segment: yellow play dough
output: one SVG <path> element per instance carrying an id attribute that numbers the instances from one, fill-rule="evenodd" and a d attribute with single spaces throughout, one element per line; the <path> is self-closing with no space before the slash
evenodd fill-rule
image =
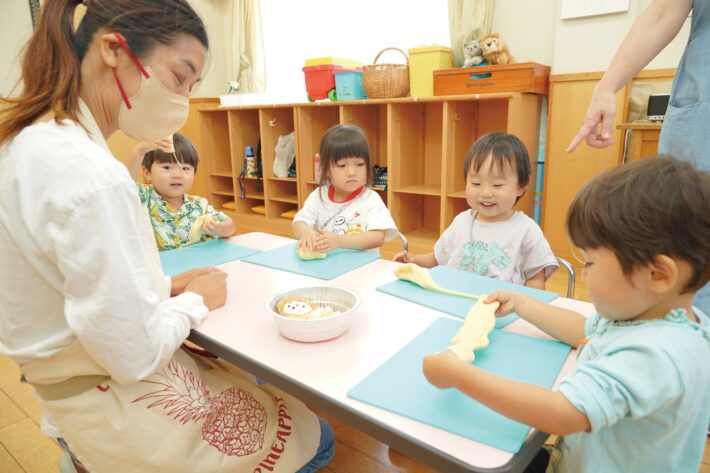
<path id="1" fill-rule="evenodd" d="M 488 335 L 495 326 L 495 312 L 499 306 L 498 302 L 485 304 L 481 298 L 475 305 L 474 304 L 468 312 L 463 325 L 451 340 L 452 345 L 448 349 L 452 351 L 463 361 L 467 363 L 473 362 L 475 355 L 474 350 L 486 347 L 489 343 Z"/>
<path id="2" fill-rule="evenodd" d="M 204 232 L 202 228 L 204 224 L 212 219 L 214 217 L 207 215 L 203 215 L 198 217 L 192 225 L 189 232 L 189 243 L 194 243 L 199 242 L 202 237 Z"/>
<path id="3" fill-rule="evenodd" d="M 322 259 L 327 257 L 327 253 L 322 252 L 317 250 L 312 250 L 297 248 L 297 253 L 300 259 L 305 260 Z"/>
<path id="4" fill-rule="evenodd" d="M 446 294 L 464 297 L 479 300 L 484 300 L 483 296 L 447 290 L 437 285 L 431 277 L 428 271 L 413 263 L 407 263 L 399 266 L 394 270 L 394 273 L 398 279 L 409 281 L 422 287 L 422 288 Z"/>

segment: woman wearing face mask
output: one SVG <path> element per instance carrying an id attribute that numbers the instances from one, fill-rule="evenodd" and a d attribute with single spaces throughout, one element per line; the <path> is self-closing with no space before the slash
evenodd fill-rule
<path id="1" fill-rule="evenodd" d="M 170 279 L 162 275 L 151 227 L 126 168 L 111 156 L 105 140 L 119 128 L 135 139 L 152 142 L 175 132 L 187 119 L 189 93 L 203 71 L 208 43 L 204 25 L 185 0 L 86 0 L 86 13 L 75 32 L 71 28 L 77 0 L 46 0 L 40 22 L 23 55 L 21 95 L 0 102 L 0 352 L 17 361 L 25 378 L 33 385 L 44 407 L 42 429 L 71 451 L 75 467 L 96 473 L 121 471 L 182 472 L 246 471 L 311 472 L 326 464 L 333 453 L 332 430 L 297 400 L 269 386 L 256 386 L 247 375 L 228 373 L 217 364 L 180 348 L 190 329 L 226 300 L 226 274 L 213 268 L 201 268 Z"/>

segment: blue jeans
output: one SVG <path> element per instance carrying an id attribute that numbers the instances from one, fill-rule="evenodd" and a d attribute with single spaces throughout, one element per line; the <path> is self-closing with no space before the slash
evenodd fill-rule
<path id="1" fill-rule="evenodd" d="M 319 470 L 328 464 L 334 455 L 335 449 L 335 440 L 333 431 L 329 424 L 324 419 L 319 416 L 318 418 L 320 426 L 320 442 L 315 455 L 308 463 L 299 469 L 296 473 L 313 473 Z M 57 438 L 58 444 L 81 466 L 83 466 L 69 449 L 63 438 Z"/>
<path id="2" fill-rule="evenodd" d="M 319 446 L 315 455 L 309 462 L 295 473 L 312 473 L 319 470 L 328 464 L 334 455 L 335 451 L 335 439 L 333 431 L 329 424 L 324 419 L 319 416 L 318 419 L 319 420 L 321 433 Z"/>

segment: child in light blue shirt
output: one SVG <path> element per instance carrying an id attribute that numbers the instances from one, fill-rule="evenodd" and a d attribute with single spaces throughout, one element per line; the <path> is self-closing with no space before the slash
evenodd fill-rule
<path id="1" fill-rule="evenodd" d="M 430 382 L 440 388 L 456 388 L 502 414 L 542 431 L 562 436 L 553 451 L 541 450 L 525 472 L 697 472 L 702 458 L 710 410 L 710 322 L 707 315 L 691 305 L 695 292 L 710 280 L 710 176 L 685 163 L 666 156 L 647 158 L 611 170 L 590 181 L 573 200 L 568 213 L 567 230 L 573 244 L 581 249 L 585 262 L 583 275 L 597 314 L 586 320 L 580 314 L 545 304 L 513 291 L 502 290 L 492 293 L 485 302 L 501 304 L 495 315 L 502 316 L 513 311 L 548 334 L 579 349 L 576 370 L 561 381 L 558 391 L 502 378 L 465 363 L 449 350 L 425 357 L 422 368 Z"/>

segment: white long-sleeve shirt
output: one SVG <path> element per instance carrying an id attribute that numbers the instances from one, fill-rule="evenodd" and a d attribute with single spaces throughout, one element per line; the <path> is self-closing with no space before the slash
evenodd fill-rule
<path id="1" fill-rule="evenodd" d="M 143 210 L 133 181 L 124 165 L 113 158 L 86 106 L 82 103 L 82 122 L 86 129 L 69 120 L 60 125 L 52 121 L 28 126 L 0 151 L 0 351 L 21 365 L 52 356 L 78 340 L 93 360 L 115 380 L 125 384 L 144 378 L 167 362 L 189 333 L 208 313 L 201 296 L 191 292 L 169 299 L 169 286 L 164 278 L 159 291 L 148 267 L 151 248 L 145 248 L 140 233 Z"/>

